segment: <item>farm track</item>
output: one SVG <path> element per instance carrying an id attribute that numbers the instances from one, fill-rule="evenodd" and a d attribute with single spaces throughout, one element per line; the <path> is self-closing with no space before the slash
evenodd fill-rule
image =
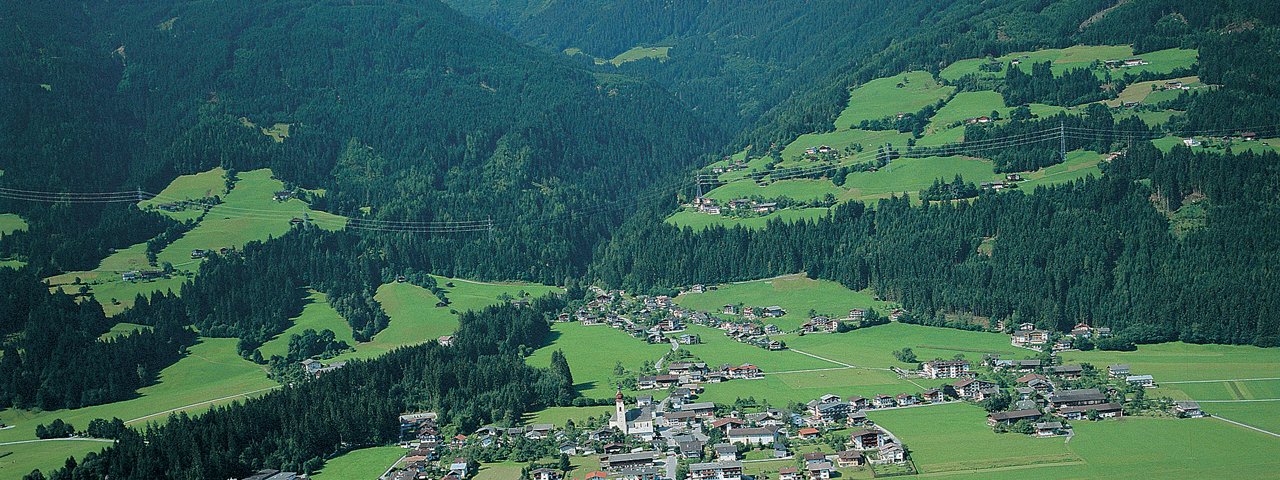
<path id="1" fill-rule="evenodd" d="M 1158 382 L 1163 385 L 1174 384 L 1212 383 L 1235 382 L 1260 381 L 1265 381 L 1280 380 L 1280 377 L 1263 377 L 1259 378 L 1250 378 L 1228 379 L 1204 380 L 1169 381 Z"/>
<path id="2" fill-rule="evenodd" d="M 116 440 L 93 438 L 71 437 L 67 438 L 61 438 L 39 439 L 15 441 L 0 443 L 0 446 L 5 446 L 25 444 L 61 441 L 81 441 L 105 443 L 114 443 Z"/>
<path id="3" fill-rule="evenodd" d="M 1214 418 L 1219 420 L 1225 422 L 1266 434 L 1271 436 L 1280 438 L 1280 433 L 1277 433 L 1262 429 L 1254 426 L 1239 422 L 1215 415 L 1209 418 Z"/>
<path id="4" fill-rule="evenodd" d="M 181 411 L 205 405 L 247 396 L 262 392 L 279 388 L 279 384 L 269 387 L 222 397 L 216 399 L 208 400 L 187 405 L 135 418 L 124 422 L 126 424 L 130 424 L 151 418 Z"/>

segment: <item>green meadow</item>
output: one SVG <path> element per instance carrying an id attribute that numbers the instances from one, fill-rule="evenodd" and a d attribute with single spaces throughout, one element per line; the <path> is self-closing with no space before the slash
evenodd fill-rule
<path id="1" fill-rule="evenodd" d="M 336 339 L 345 342 L 349 345 L 356 345 L 351 328 L 344 318 L 328 303 L 327 297 L 324 293 L 311 290 L 309 294 L 302 312 L 299 316 L 292 319 L 294 325 L 264 344 L 259 348 L 264 358 L 269 358 L 274 355 L 285 357 L 288 352 L 288 343 L 292 335 L 300 335 L 307 328 L 318 332 L 327 329 L 332 330 L 335 334 Z"/>
<path id="2" fill-rule="evenodd" d="M 1280 434 L 1280 401 L 1263 401 L 1261 402 L 1206 402 L 1200 403 L 1202 410 L 1211 415 L 1242 423 Z"/>
<path id="3" fill-rule="evenodd" d="M 85 455 L 91 452 L 97 452 L 110 444 L 105 442 L 77 440 L 32 443 L 6 446 L 0 444 L 0 478 L 11 479 L 18 479 L 38 468 L 46 473 L 53 468 L 61 467 L 69 457 L 74 457 L 79 461 Z"/>
<path id="4" fill-rule="evenodd" d="M 598 417 L 602 415 L 612 415 L 613 408 L 612 404 L 602 406 L 576 407 L 550 407 L 540 411 L 526 414 L 523 420 L 527 424 L 551 424 L 559 426 L 564 426 L 568 420 L 574 421 L 576 425 L 581 425 L 591 418 Z"/>
<path id="5" fill-rule="evenodd" d="M 758 196 L 766 199 L 784 197 L 804 202 L 820 200 L 828 195 L 838 197 L 843 194 L 844 190 L 836 186 L 828 179 L 809 179 L 790 179 L 771 182 L 765 185 L 760 185 L 753 181 L 743 180 L 728 183 L 707 193 L 706 197 L 711 198 L 723 203 L 734 199 Z"/>
<path id="6" fill-rule="evenodd" d="M 694 345 L 681 346 L 710 366 L 717 366 L 725 364 L 736 365 L 750 363 L 759 367 L 765 372 L 774 372 L 831 368 L 837 366 L 825 361 L 784 351 L 770 351 L 731 339 L 720 330 L 698 325 L 689 325 L 686 333 L 699 335 L 703 343 Z M 783 335 L 775 338 L 788 342 L 795 335 Z"/>
<path id="7" fill-rule="evenodd" d="M 0 235 L 7 235 L 17 231 L 23 231 L 27 230 L 28 226 L 26 222 L 19 215 L 10 213 L 0 213 Z"/>
<path id="8" fill-rule="evenodd" d="M 653 47 L 645 47 L 637 46 L 615 56 L 609 62 L 616 66 L 627 62 L 645 59 L 655 59 L 663 61 L 667 60 L 670 47 L 665 46 Z"/>
<path id="9" fill-rule="evenodd" d="M 809 279 L 800 273 L 768 279 L 719 285 L 717 289 L 699 294 L 687 293 L 676 297 L 675 302 L 683 307 L 715 313 L 721 312 L 725 304 L 742 304 L 746 306 L 781 306 L 787 312 L 784 316 L 767 320 L 785 331 L 796 329 L 807 320 L 810 309 L 837 319 L 845 317 L 852 308 L 874 308 L 886 314 L 890 303 L 876 300 L 873 293 L 868 290 L 853 291 L 833 281 Z"/>
<path id="10" fill-rule="evenodd" d="M 100 340 L 105 340 L 130 334 L 136 331 L 143 330 L 151 330 L 152 326 L 121 322 L 113 326 L 110 330 L 99 337 Z"/>
<path id="11" fill-rule="evenodd" d="M 691 210 L 680 210 L 668 217 L 665 222 L 681 227 L 687 227 L 700 230 L 714 226 L 723 226 L 729 228 L 736 226 L 755 229 L 762 228 L 770 221 L 777 219 L 788 223 L 800 220 L 815 220 L 828 214 L 828 208 L 811 207 L 800 209 L 782 209 L 766 215 L 754 217 L 731 217 L 720 215 L 712 215 Z"/>
<path id="12" fill-rule="evenodd" d="M 938 110 L 931 120 L 931 126 L 939 128 L 947 126 L 957 122 L 962 122 L 968 119 L 983 116 L 990 116 L 992 111 L 1001 111 L 1001 117 L 1007 117 L 1009 108 L 1005 107 L 1003 97 L 999 93 L 992 91 L 977 91 L 975 92 L 962 92 L 955 95 L 942 109 Z"/>
<path id="13" fill-rule="evenodd" d="M 1093 68 L 1096 62 L 1139 57 L 1150 64 L 1145 65 L 1126 67 L 1113 71 L 1113 75 L 1122 75 L 1126 73 L 1138 74 L 1146 72 L 1163 73 L 1171 72 L 1178 68 L 1188 68 L 1197 61 L 1197 51 L 1188 49 L 1170 49 L 1134 55 L 1132 47 L 1126 45 L 1112 46 L 1100 46 L 1078 45 L 1062 49 L 1047 49 L 1030 52 L 1016 52 L 994 58 L 995 61 L 1007 66 L 1012 60 L 1019 60 L 1019 64 L 1013 67 L 1030 73 L 1032 63 L 1051 62 L 1051 68 L 1055 75 L 1061 75 L 1070 69 L 1079 68 Z M 986 77 L 1004 77 L 1004 72 L 982 72 L 979 66 L 993 60 L 974 58 L 957 61 L 942 70 L 938 77 L 950 81 L 955 81 L 967 74 L 975 74 Z"/>
<path id="14" fill-rule="evenodd" d="M 891 352 L 909 346 L 921 362 L 937 358 L 950 359 L 959 353 L 972 361 L 980 361 L 985 353 L 998 354 L 1005 358 L 1030 358 L 1033 352 L 1010 345 L 1009 336 L 1004 334 L 968 331 L 895 322 L 841 334 L 819 334 L 787 338 L 788 347 L 836 361 L 863 367 L 886 368 L 893 366 L 908 368 L 916 365 L 899 362 Z"/>
<path id="15" fill-rule="evenodd" d="M 350 451 L 326 461 L 324 467 L 310 478 L 317 480 L 373 479 L 380 477 L 385 471 L 406 454 L 408 450 L 396 445 L 358 449 Z"/>
<path id="16" fill-rule="evenodd" d="M 770 374 L 766 370 L 764 378 L 755 380 L 734 380 L 721 383 L 704 385 L 705 390 L 697 400 L 731 404 L 738 398 L 752 398 L 779 408 L 785 407 L 789 402 L 803 403 L 829 393 L 847 397 L 858 395 L 869 398 L 878 394 L 918 393 L 937 383 L 921 382 L 917 385 L 900 378 L 895 374 L 887 370 L 857 369 L 842 368 L 835 364 L 827 364 L 828 370 Z M 766 352 L 809 358 L 792 351 Z"/>
<path id="17" fill-rule="evenodd" d="M 946 157 L 900 158 L 889 163 L 886 167 L 874 172 L 855 172 L 848 175 L 844 187 L 849 190 L 846 198 L 868 201 L 889 197 L 896 194 L 908 193 L 913 197 L 918 196 L 918 191 L 930 187 L 936 178 L 949 182 L 957 175 L 961 175 L 968 182 L 978 183 L 1003 179 L 1004 175 L 995 173 L 992 161 L 972 157 L 950 156 Z"/>
<path id="18" fill-rule="evenodd" d="M 809 133 L 801 135 L 782 150 L 781 155 L 785 162 L 790 162 L 800 157 L 807 148 L 825 145 L 841 150 L 852 145 L 859 144 L 864 148 L 863 152 L 858 154 L 858 158 L 867 161 L 873 159 L 878 147 L 888 144 L 892 145 L 899 149 L 904 149 L 911 137 L 910 133 L 902 133 L 895 130 L 867 130 L 843 128 L 831 132 L 819 133 Z M 783 164 L 787 166 L 809 166 L 810 163 L 801 163 Z"/>
<path id="19" fill-rule="evenodd" d="M 848 104 L 835 121 L 836 129 L 848 129 L 864 120 L 875 120 L 896 115 L 900 113 L 913 113 L 940 100 L 947 99 L 956 88 L 939 84 L 930 73 L 923 71 L 913 71 L 870 81 L 851 90 Z"/>
<path id="20" fill-rule="evenodd" d="M 641 339 L 634 338 L 624 332 L 605 325 L 585 326 L 577 322 L 553 324 L 551 343 L 535 351 L 526 361 L 531 365 L 544 368 L 550 364 L 551 353 L 556 350 L 562 350 L 570 365 L 570 369 L 579 392 L 587 398 L 609 398 L 617 388 L 611 383 L 614 365 L 619 362 L 631 372 L 637 372 L 645 361 L 653 363 L 670 351 L 670 344 L 649 344 Z"/>
<path id="21" fill-rule="evenodd" d="M 1152 374 L 1157 383 L 1164 381 L 1213 380 L 1280 377 L 1280 350 L 1240 345 L 1200 345 L 1177 342 L 1160 344 L 1141 345 L 1133 352 L 1098 351 L 1080 352 L 1066 352 L 1062 357 L 1069 362 L 1085 362 L 1104 367 L 1111 364 L 1129 364 L 1133 374 Z"/>
<path id="22" fill-rule="evenodd" d="M 1025 189 L 1064 183 L 1084 178 L 1088 176 L 1101 177 L 1102 175 L 1099 165 L 1106 156 L 1100 153 L 1083 150 L 1076 150 L 1067 153 L 1067 159 L 1061 163 L 1030 172 L 1025 172 L 1021 174 L 1025 181 L 1020 184 L 1020 188 Z"/>
<path id="23" fill-rule="evenodd" d="M 217 196 L 222 196 L 227 193 L 225 177 L 226 171 L 219 166 L 211 170 L 199 173 L 179 176 L 161 191 L 157 197 L 140 202 L 139 207 L 145 209 L 153 208 L 161 204 L 184 200 L 194 200 Z M 198 209 L 193 208 L 174 212 L 156 209 L 160 213 L 180 221 L 196 220 L 202 212 Z"/>

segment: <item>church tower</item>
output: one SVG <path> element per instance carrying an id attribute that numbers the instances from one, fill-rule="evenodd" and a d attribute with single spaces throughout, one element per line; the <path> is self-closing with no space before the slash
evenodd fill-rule
<path id="1" fill-rule="evenodd" d="M 620 390 L 618 390 L 615 399 L 615 413 L 613 421 L 613 425 L 621 431 L 624 435 L 628 434 L 627 410 L 625 406 L 623 395 Z"/>

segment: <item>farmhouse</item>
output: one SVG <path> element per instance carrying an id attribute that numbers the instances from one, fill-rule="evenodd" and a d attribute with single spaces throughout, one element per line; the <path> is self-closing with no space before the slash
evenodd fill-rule
<path id="1" fill-rule="evenodd" d="M 1059 422 L 1039 422 L 1035 424 L 1036 431 L 1035 436 L 1048 437 L 1059 435 L 1063 428 L 1063 424 Z"/>
<path id="2" fill-rule="evenodd" d="M 784 467 L 779 470 L 779 480 L 802 480 L 802 478 L 799 474 L 799 468 L 792 466 L 790 467 Z"/>
<path id="3" fill-rule="evenodd" d="M 1027 420 L 1036 419 L 1041 416 L 1041 412 L 1037 409 L 1031 409 L 1027 410 L 1019 410 L 993 413 L 988 415 L 988 426 L 994 426 L 1002 424 L 1011 424 L 1021 420 Z"/>
<path id="4" fill-rule="evenodd" d="M 875 408 L 885 408 L 897 406 L 894 397 L 887 395 L 879 394 L 881 395 L 876 395 L 872 401 L 872 406 Z"/>
<path id="5" fill-rule="evenodd" d="M 1055 366 L 1047 368 L 1046 371 L 1051 374 L 1070 379 L 1079 378 L 1083 371 L 1081 365 L 1062 365 L 1060 366 Z"/>
<path id="6" fill-rule="evenodd" d="M 1058 409 L 1057 413 L 1061 416 L 1069 420 L 1076 420 L 1086 418 L 1091 410 L 1097 412 L 1099 418 L 1109 418 L 1122 416 L 1122 406 L 1118 403 L 1108 403 L 1063 407 Z"/>
<path id="7" fill-rule="evenodd" d="M 924 376 L 931 379 L 942 378 L 957 378 L 968 374 L 970 370 L 970 363 L 965 360 L 936 360 L 924 363 L 922 371 Z"/>
<path id="8" fill-rule="evenodd" d="M 1179 417 L 1188 418 L 1199 418 L 1203 416 L 1203 413 L 1198 402 L 1192 401 L 1178 401 L 1174 403 L 1174 408 Z"/>
<path id="9" fill-rule="evenodd" d="M 453 345 L 454 341 L 454 337 L 451 335 L 445 335 L 437 338 L 437 342 L 442 346 L 448 347 Z"/>
<path id="10" fill-rule="evenodd" d="M 810 439 L 817 438 L 820 432 L 818 429 L 811 427 L 805 427 L 797 430 L 797 436 L 802 439 Z"/>
<path id="11" fill-rule="evenodd" d="M 735 305 L 727 304 L 722 307 L 722 313 L 726 315 L 737 315 L 737 308 Z"/>
<path id="12" fill-rule="evenodd" d="M 713 449 L 716 457 L 718 461 L 730 461 L 737 460 L 738 451 L 736 446 L 728 443 L 721 443 L 714 446 Z"/>
<path id="13" fill-rule="evenodd" d="M 619 472 L 624 469 L 628 469 L 648 467 L 653 467 L 658 457 L 657 451 L 641 451 L 640 452 L 606 455 L 601 457 L 601 469 L 606 471 L 615 472 Z"/>
<path id="14" fill-rule="evenodd" d="M 832 463 L 825 461 L 820 461 L 822 462 L 807 463 L 805 469 L 809 480 L 826 480 L 831 478 Z"/>
<path id="15" fill-rule="evenodd" d="M 925 401 L 932 403 L 937 403 L 943 401 L 943 394 L 941 390 L 936 388 L 931 388 L 922 393 L 921 396 Z"/>
<path id="16" fill-rule="evenodd" d="M 1048 397 L 1048 401 L 1053 408 L 1084 406 L 1101 404 L 1106 402 L 1106 395 L 1099 390 L 1095 388 L 1093 389 L 1065 390 L 1054 393 Z"/>
<path id="17" fill-rule="evenodd" d="M 779 306 L 773 306 L 765 307 L 763 315 L 765 317 L 779 317 L 784 316 L 786 312 Z"/>
<path id="18" fill-rule="evenodd" d="M 1021 329 L 1012 334 L 1012 344 L 1021 347 L 1037 347 L 1042 346 L 1048 343 L 1049 336 L 1049 332 L 1037 329 L 1025 330 Z"/>
<path id="19" fill-rule="evenodd" d="M 955 391 L 957 397 L 980 401 L 986 398 L 987 391 L 995 387 L 994 383 L 988 381 L 966 378 L 952 384 L 951 386 Z"/>
<path id="20" fill-rule="evenodd" d="M 529 478 L 532 480 L 560 480 L 563 478 L 560 471 L 547 468 L 539 468 L 529 472 Z"/>
<path id="21" fill-rule="evenodd" d="M 1127 364 L 1116 364 L 1108 366 L 1108 371 L 1110 376 L 1116 378 L 1128 376 L 1130 372 L 1130 366 Z"/>
<path id="22" fill-rule="evenodd" d="M 1156 386 L 1152 375 L 1130 375 L 1125 378 L 1128 384 L 1149 388 Z"/>

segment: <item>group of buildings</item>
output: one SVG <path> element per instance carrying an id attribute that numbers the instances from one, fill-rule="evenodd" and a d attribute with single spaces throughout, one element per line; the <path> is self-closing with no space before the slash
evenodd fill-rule
<path id="1" fill-rule="evenodd" d="M 1070 332 L 1057 336 L 1050 331 L 1037 328 L 1034 324 L 1028 323 L 1020 324 L 1016 330 L 1011 334 L 1011 344 L 1018 347 L 1041 351 L 1048 349 L 1055 352 L 1073 349 L 1074 342 L 1078 339 L 1095 339 L 1111 337 L 1112 333 L 1110 327 L 1093 327 L 1083 322 L 1075 325 Z"/>
<path id="2" fill-rule="evenodd" d="M 728 211 L 739 212 L 749 212 L 759 214 L 767 214 L 775 211 L 779 208 L 777 202 L 761 202 L 756 200 L 744 198 L 736 199 L 722 203 L 712 198 L 699 196 L 695 199 L 693 205 L 699 212 L 714 215 L 720 215 Z"/>

